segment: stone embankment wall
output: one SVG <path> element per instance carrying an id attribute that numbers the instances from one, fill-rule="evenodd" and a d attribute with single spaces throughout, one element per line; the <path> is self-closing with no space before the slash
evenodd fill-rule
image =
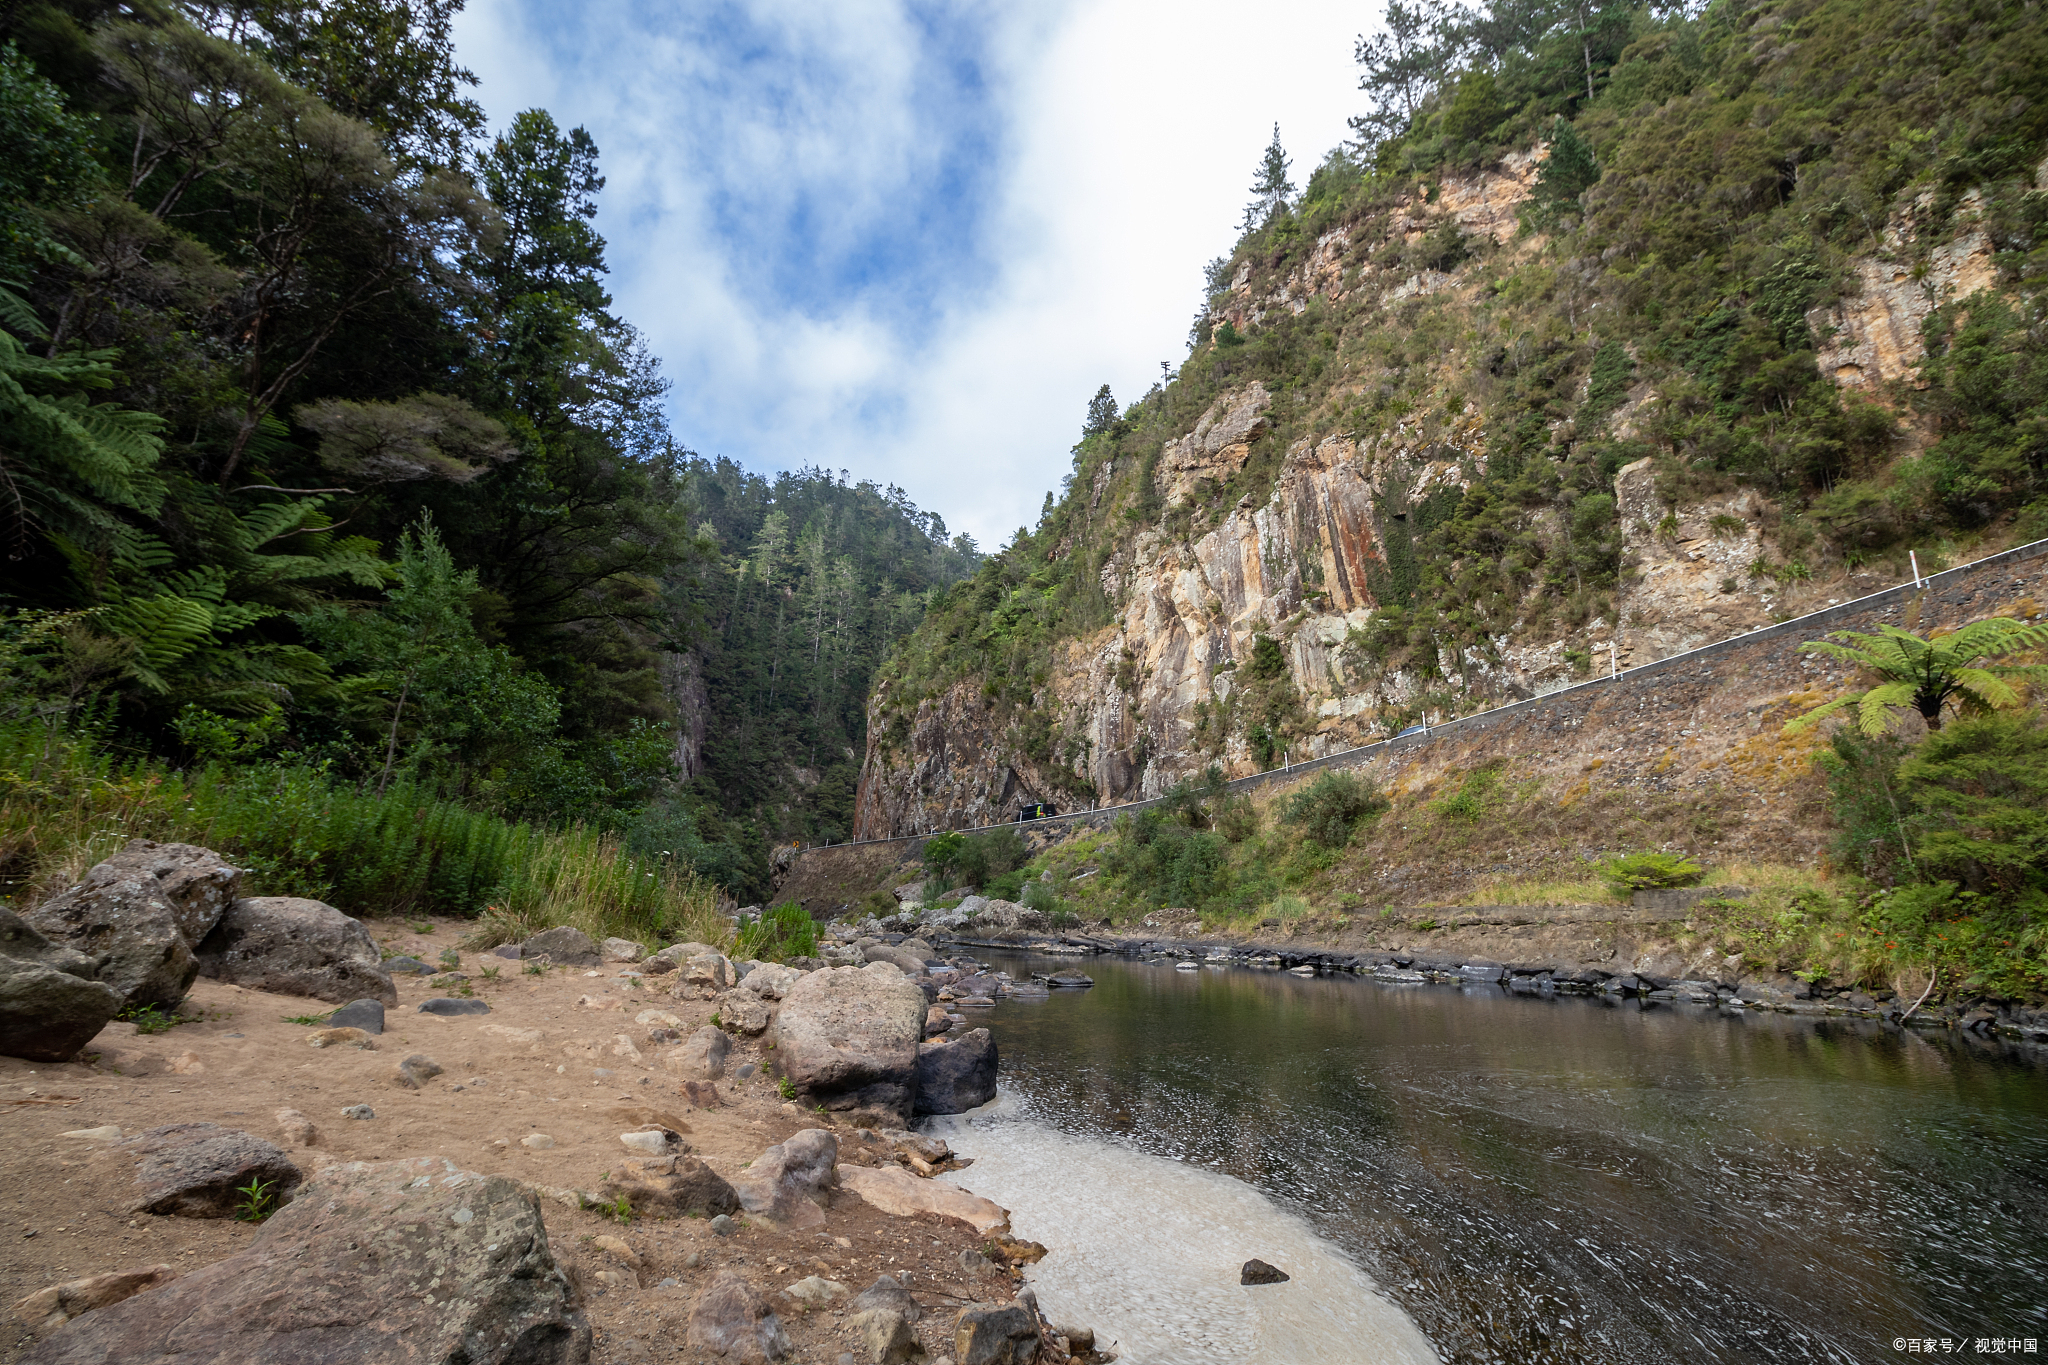
<path id="1" fill-rule="evenodd" d="M 1384 787 L 1399 792 L 1423 791 L 1481 764 L 1505 758 L 1516 776 L 1561 782 L 1564 799 L 1615 788 L 1668 792 L 1709 789 L 1738 797 L 1743 808 L 1732 851 L 1789 862 L 1817 854 L 1821 832 L 1795 808 L 1812 793 L 1812 754 L 1823 741 L 1816 733 L 1786 738 L 1783 721 L 1853 683 L 1842 665 L 1798 651 L 1798 645 L 1833 630 L 1872 631 L 1884 623 L 1929 631 L 2001 614 L 2038 619 L 2048 601 L 2048 542 L 2038 542 L 1933 576 L 1922 588 L 1907 584 L 1710 646 L 1410 735 L 1232 782 L 1233 790 L 1267 792 L 1325 768 L 1368 768 Z M 919 857 L 923 835 L 802 850 L 780 889 L 818 912 L 835 913 Z M 1025 829 L 1036 844 L 1086 826 L 1105 827 L 1118 815 L 1150 803 L 1140 802 L 1033 822 Z"/>

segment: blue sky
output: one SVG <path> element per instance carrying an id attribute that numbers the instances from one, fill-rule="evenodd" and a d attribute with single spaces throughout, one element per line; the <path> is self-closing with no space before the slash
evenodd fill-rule
<path id="1" fill-rule="evenodd" d="M 1104 381 L 1127 403 L 1182 357 L 1205 261 L 1229 248 L 1255 166 L 1277 119 L 1301 182 L 1359 109 L 1351 40 L 1379 9 L 1302 0 L 1246 5 L 1069 0 L 1024 5 L 880 0 L 691 2 L 472 0 L 456 28 L 458 57 L 483 79 L 477 94 L 495 126 L 536 105 L 595 137 L 608 183 L 600 204 L 616 309 L 645 333 L 673 383 L 669 419 L 680 442 L 764 472 L 813 464 L 900 486 L 990 549 L 1029 521 L 1066 472 L 1087 400 Z"/>

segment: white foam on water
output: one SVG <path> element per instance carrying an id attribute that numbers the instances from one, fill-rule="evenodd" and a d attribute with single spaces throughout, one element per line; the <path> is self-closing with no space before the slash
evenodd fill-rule
<path id="1" fill-rule="evenodd" d="M 1088 1325 L 1128 1365 L 1234 1365 L 1253 1360 L 1281 1365 L 1436 1365 L 1440 1357 L 1408 1316 L 1380 1292 L 1375 1283 L 1300 1219 L 1242 1181 L 1098 1140 L 1070 1136 L 1018 1115 L 1001 1095 L 970 1115 L 929 1121 L 930 1130 L 975 1164 L 956 1181 L 1010 1209 L 1014 1234 L 1044 1244 L 1049 1254 L 1027 1273 L 1043 1312 L 1056 1324 Z M 1285 1284 L 1240 1286 L 1241 1265 L 1256 1257 L 1292 1276 Z"/>

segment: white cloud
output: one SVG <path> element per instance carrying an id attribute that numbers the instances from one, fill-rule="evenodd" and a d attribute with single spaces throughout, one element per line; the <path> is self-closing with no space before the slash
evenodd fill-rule
<path id="1" fill-rule="evenodd" d="M 961 5 L 939 19 L 978 39 L 979 49 L 944 54 L 975 63 L 965 76 L 934 67 L 930 30 L 889 0 L 825 4 L 767 0 L 729 9 L 599 5 L 545 12 L 530 0 L 479 0 L 458 27 L 458 55 L 485 79 L 480 95 L 496 124 L 535 104 L 593 132 L 609 179 L 600 211 L 619 311 L 643 329 L 675 382 L 671 421 L 680 440 L 766 471 L 813 463 L 892 483 L 990 546 L 1035 517 L 1042 494 L 1061 480 L 1088 396 L 1106 380 L 1126 402 L 1151 386 L 1161 359 L 1179 363 L 1205 260 L 1228 249 L 1255 165 L 1277 119 L 1302 183 L 1360 106 L 1350 48 L 1364 11 L 1319 0 L 1277 0 L 1252 11 L 1211 0 L 1169 6 L 1112 0 L 1030 11 Z M 955 132 L 985 128 L 976 204 L 946 202 Z"/>

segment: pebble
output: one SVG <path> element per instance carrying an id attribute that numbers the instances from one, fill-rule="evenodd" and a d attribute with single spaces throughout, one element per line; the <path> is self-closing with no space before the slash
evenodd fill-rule
<path id="1" fill-rule="evenodd" d="M 491 1008 L 484 1000 L 437 997 L 422 1002 L 418 1007 L 418 1012 L 442 1016 L 476 1015 L 489 1013 Z"/>
<path id="2" fill-rule="evenodd" d="M 520 1139 L 520 1145 L 530 1150 L 544 1150 L 554 1148 L 555 1140 L 551 1135 L 544 1133 L 532 1133 Z"/>
<path id="3" fill-rule="evenodd" d="M 730 1236 L 739 1230 L 739 1226 L 729 1215 L 721 1214 L 711 1219 L 709 1225 L 714 1234 L 721 1237 Z"/>
<path id="4" fill-rule="evenodd" d="M 375 1113 L 372 1107 L 366 1104 L 358 1104 L 343 1108 L 340 1112 L 342 1117 L 347 1119 L 366 1120 L 375 1119 Z"/>

